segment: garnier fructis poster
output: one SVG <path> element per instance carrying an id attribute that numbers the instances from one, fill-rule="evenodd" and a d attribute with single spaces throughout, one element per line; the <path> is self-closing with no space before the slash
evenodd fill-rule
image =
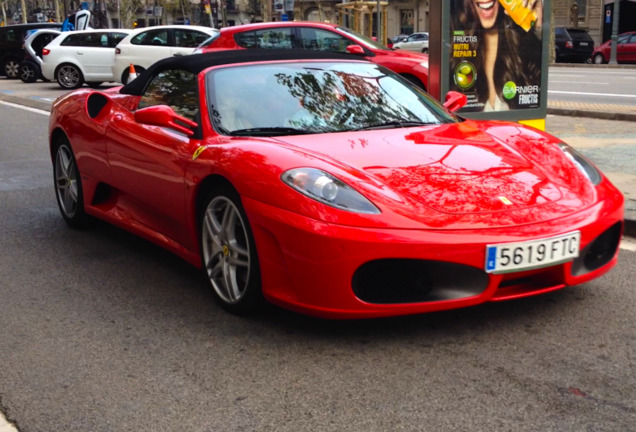
<path id="1" fill-rule="evenodd" d="M 543 0 L 451 0 L 450 47 L 449 89 L 463 93 L 467 96 L 468 103 L 460 112 L 481 112 L 518 110 L 539 108 L 541 93 L 541 79 Z"/>

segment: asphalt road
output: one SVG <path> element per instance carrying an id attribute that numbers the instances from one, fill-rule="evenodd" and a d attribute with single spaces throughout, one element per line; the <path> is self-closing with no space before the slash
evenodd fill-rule
<path id="1" fill-rule="evenodd" d="M 598 104 L 610 104 L 632 106 L 636 105 L 636 67 L 628 68 L 600 68 L 595 65 L 584 66 L 580 65 L 576 67 L 551 67 L 549 71 L 548 88 L 548 96 L 551 101 L 559 101 L 578 102 Z"/>
<path id="2" fill-rule="evenodd" d="M 0 233 L 0 409 L 22 432 L 75 431 L 420 431 L 630 431 L 636 423 L 636 294 L 633 281 L 636 253 L 623 250 L 617 268 L 599 280 L 538 297 L 442 313 L 382 320 L 331 322 L 304 317 L 272 307 L 254 318 L 237 318 L 219 309 L 199 272 L 167 252 L 104 223 L 84 232 L 67 229 L 56 207 L 46 140 L 47 116 L 0 104 Z"/>

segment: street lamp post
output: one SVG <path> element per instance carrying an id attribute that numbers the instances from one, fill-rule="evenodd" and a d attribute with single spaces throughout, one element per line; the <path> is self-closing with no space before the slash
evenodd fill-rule
<path id="1" fill-rule="evenodd" d="M 619 27 L 620 0 L 614 0 L 614 8 L 612 20 L 611 48 L 609 64 L 618 64 L 616 55 L 617 49 L 617 43 Z"/>

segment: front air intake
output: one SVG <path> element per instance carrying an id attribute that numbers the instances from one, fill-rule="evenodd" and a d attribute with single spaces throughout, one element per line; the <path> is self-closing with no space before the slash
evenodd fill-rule
<path id="1" fill-rule="evenodd" d="M 480 269 L 463 265 L 445 262 L 410 259 L 384 259 L 368 262 L 359 267 L 353 276 L 352 285 L 354 293 L 360 300 L 370 303 L 381 304 L 414 303 L 438 301 L 464 298 L 478 295 L 484 291 L 488 285 L 489 279 L 486 273 Z"/>

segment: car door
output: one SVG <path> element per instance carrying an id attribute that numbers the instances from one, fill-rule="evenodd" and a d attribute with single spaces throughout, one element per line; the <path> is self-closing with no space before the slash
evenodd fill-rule
<path id="1" fill-rule="evenodd" d="M 171 48 L 171 55 L 190 55 L 199 45 L 210 37 L 210 35 L 199 31 L 188 29 L 180 29 L 173 29 L 172 33 L 173 37 L 173 42 Z"/>
<path id="2" fill-rule="evenodd" d="M 132 112 L 118 113 L 106 132 L 107 140 L 107 152 L 111 168 L 113 186 L 128 197 L 128 209 L 133 219 L 187 247 L 192 247 L 182 228 L 185 223 L 185 197 L 186 187 L 184 183 L 185 163 L 192 156 L 188 152 L 192 147 L 192 139 L 173 130 L 162 127 L 137 123 Z M 192 73 L 180 70 L 167 70 L 160 73 L 150 82 L 139 103 L 138 109 L 159 105 L 169 105 L 179 114 L 192 120 L 198 119 L 199 101 L 196 76 Z"/>
<path id="3" fill-rule="evenodd" d="M 86 81 L 100 81 L 110 79 L 112 74 L 111 67 L 114 56 L 114 48 L 109 45 L 109 32 L 105 31 L 103 32 L 95 32 L 83 34 L 79 41 L 81 46 L 76 47 L 75 53 L 78 61 L 84 70 L 84 77 Z"/>
<path id="4" fill-rule="evenodd" d="M 411 51 L 415 51 L 417 52 L 421 51 L 424 39 L 423 35 L 419 34 L 414 34 L 409 36 L 407 40 L 402 47 L 402 49 L 406 49 Z"/>
<path id="5" fill-rule="evenodd" d="M 617 44 L 617 61 L 622 62 L 631 62 L 636 61 L 636 34 L 629 35 L 629 34 L 623 37 L 619 37 Z"/>
<path id="6" fill-rule="evenodd" d="M 140 61 L 136 62 L 146 68 L 157 61 L 171 56 L 171 38 L 170 29 L 166 28 L 158 28 L 149 30 L 141 33 L 131 39 L 130 53 L 133 57 L 137 57 Z"/>

